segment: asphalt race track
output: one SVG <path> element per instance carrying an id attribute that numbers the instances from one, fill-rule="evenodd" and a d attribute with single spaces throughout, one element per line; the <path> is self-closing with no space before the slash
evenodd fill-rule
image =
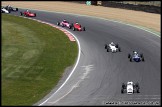
<path id="1" fill-rule="evenodd" d="M 78 22 L 83 26 L 85 26 L 86 31 L 78 32 L 80 31 L 73 31 L 72 29 L 64 28 L 66 29 L 74 34 L 78 39 L 81 47 L 80 54 L 80 59 L 78 64 L 75 70 L 71 76 L 65 84 L 56 93 L 55 91 L 60 87 L 57 87 L 48 95 L 43 99 L 35 105 L 104 105 L 110 101 L 134 101 L 139 102 L 150 101 L 154 101 L 160 103 L 161 94 L 160 83 L 161 79 L 160 75 L 161 67 L 161 56 L 160 51 L 161 47 L 160 40 L 162 38 L 155 35 L 140 29 L 126 25 L 110 21 L 103 20 L 94 18 L 57 13 L 38 11 L 34 10 L 31 12 L 36 12 L 37 16 L 35 19 L 37 19 L 48 22 L 54 24 L 65 19 L 71 23 Z M 128 81 L 139 82 L 140 88 L 140 93 L 136 93 L 132 95 L 121 94 L 121 86 L 123 82 L 125 83 Z M 143 54 L 146 62 L 130 62 L 128 58 L 128 53 L 132 53 L 133 49 Z M 107 52 L 104 48 L 104 44 L 112 42 L 118 43 L 121 48 L 121 52 L 115 53 Z M 13 12 L 10 14 L 20 15 L 19 12 Z M 18 10 L 21 11 L 21 9 Z"/>

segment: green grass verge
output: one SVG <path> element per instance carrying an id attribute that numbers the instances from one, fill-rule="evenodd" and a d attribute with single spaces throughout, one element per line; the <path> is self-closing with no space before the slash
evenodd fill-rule
<path id="1" fill-rule="evenodd" d="M 66 67 L 68 67 L 74 64 L 76 60 L 78 52 L 78 47 L 76 42 L 71 42 L 65 34 L 57 29 L 47 25 L 29 19 L 25 19 L 20 17 L 4 14 L 2 14 L 2 26 L 1 24 L 2 30 L 2 54 L 1 59 L 2 57 L 1 67 L 2 65 L 1 72 L 2 76 L 1 80 L 2 84 L 2 105 L 32 105 L 41 99 L 50 92 L 53 87 L 56 86 L 64 71 Z"/>

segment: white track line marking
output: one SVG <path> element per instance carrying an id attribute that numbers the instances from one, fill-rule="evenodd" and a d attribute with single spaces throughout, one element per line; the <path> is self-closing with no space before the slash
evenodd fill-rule
<path id="1" fill-rule="evenodd" d="M 88 65 L 86 66 L 82 66 L 80 67 L 84 67 L 84 71 L 83 75 L 79 81 L 74 85 L 72 86 L 71 90 L 70 90 L 65 94 L 61 97 L 55 101 L 53 102 L 47 102 L 51 104 L 52 104 L 56 103 L 62 99 L 66 96 L 74 89 L 78 87 L 79 87 L 80 83 L 86 78 L 87 78 L 87 76 L 92 69 L 93 67 L 93 65 Z"/>
<path id="2" fill-rule="evenodd" d="M 68 77 L 65 81 L 57 90 L 58 91 L 54 91 L 56 92 L 54 93 L 48 98 L 43 102 L 40 104 L 39 105 L 39 106 L 44 104 L 45 103 L 57 93 L 66 83 L 74 72 L 78 64 L 80 59 L 81 49 L 80 43 L 76 36 L 70 32 L 68 31 L 66 32 L 68 32 L 74 36 L 74 37 L 77 41 L 79 48 L 79 52 L 78 56 L 77 61 L 72 71 Z M 64 97 L 74 89 L 72 87 L 71 91 L 70 91 L 66 94 L 63 96 Z M 55 103 L 57 101 L 56 99 Z M 61 98 L 62 98 L 63 97 L 61 97 Z"/>
<path id="3" fill-rule="evenodd" d="M 61 97 L 55 101 L 54 102 L 50 102 L 48 103 L 53 104 L 57 102 L 66 96 L 75 88 L 77 87 L 73 86 L 68 92 Z"/>

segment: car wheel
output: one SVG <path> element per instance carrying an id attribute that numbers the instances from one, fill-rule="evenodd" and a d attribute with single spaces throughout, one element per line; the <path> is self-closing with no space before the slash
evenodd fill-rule
<path id="1" fill-rule="evenodd" d="M 145 61 L 144 58 L 145 57 L 142 57 L 142 61 Z"/>
<path id="2" fill-rule="evenodd" d="M 75 28 L 73 26 L 73 31 L 75 31 Z"/>
<path id="3" fill-rule="evenodd" d="M 122 89 L 125 89 L 126 87 L 126 86 L 123 82 L 122 84 Z"/>
<path id="4" fill-rule="evenodd" d="M 130 62 L 132 62 L 132 58 L 130 56 Z"/>
<path id="5" fill-rule="evenodd" d="M 138 81 L 135 85 L 136 88 L 139 88 L 139 84 Z"/>
<path id="6" fill-rule="evenodd" d="M 143 54 L 140 54 L 141 57 L 143 57 Z"/>
<path id="7" fill-rule="evenodd" d="M 83 31 L 85 31 L 85 27 L 83 27 Z"/>
<path id="8" fill-rule="evenodd" d="M 105 49 L 107 49 L 107 44 L 105 44 Z"/>
<path id="9" fill-rule="evenodd" d="M 119 52 L 121 52 L 121 50 L 122 49 L 118 48 Z"/>
<path id="10" fill-rule="evenodd" d="M 128 54 L 128 58 L 132 57 L 130 56 L 132 55 Z"/>
<path id="11" fill-rule="evenodd" d="M 60 24 L 58 21 L 57 23 L 58 27 Z"/>
<path id="12" fill-rule="evenodd" d="M 121 89 L 121 93 L 123 94 L 124 93 L 124 89 Z"/>
<path id="13" fill-rule="evenodd" d="M 18 8 L 16 8 L 16 11 L 18 11 Z"/>
<path id="14" fill-rule="evenodd" d="M 116 44 L 116 48 L 118 48 L 118 44 Z"/>
<path id="15" fill-rule="evenodd" d="M 21 17 L 22 16 L 22 12 L 20 12 Z"/>
<path id="16" fill-rule="evenodd" d="M 109 52 L 109 48 L 107 48 L 107 52 Z"/>

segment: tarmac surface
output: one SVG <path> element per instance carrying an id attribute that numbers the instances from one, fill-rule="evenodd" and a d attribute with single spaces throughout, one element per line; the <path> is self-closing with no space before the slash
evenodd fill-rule
<path id="1" fill-rule="evenodd" d="M 73 31 L 72 29 L 64 28 L 76 36 L 79 41 L 80 45 L 80 55 L 79 62 L 76 68 L 70 77 L 62 87 L 62 85 L 65 78 L 61 79 L 62 83 L 58 84 L 58 87 L 55 87 L 47 96 L 34 105 L 105 105 L 109 102 L 122 101 L 131 101 L 127 103 L 134 101 L 139 102 L 140 104 L 144 102 L 147 103 L 152 101 L 157 104 L 161 103 L 160 102 L 161 94 L 161 82 L 160 84 L 161 78 L 160 74 L 161 68 L 161 56 L 160 51 L 161 47 L 160 40 L 161 38 L 155 35 L 140 29 L 126 25 L 110 21 L 87 17 L 50 12 L 40 11 L 33 10 L 32 12 L 36 12 L 37 16 L 33 19 L 38 19 L 50 23 L 55 24 L 59 21 L 65 19 L 71 23 L 79 22 L 83 26 L 85 26 L 86 31 Z M 125 83 L 129 81 L 138 82 L 140 86 L 140 93 L 135 93 L 131 95 L 121 94 L 121 89 L 122 83 Z M 144 54 L 145 62 L 130 62 L 128 58 L 128 54 L 135 50 L 139 52 Z M 114 53 L 108 52 L 104 49 L 104 44 L 111 42 L 118 43 L 121 48 L 121 52 Z M 13 12 L 10 14 L 20 15 L 20 12 Z M 67 71 L 66 78 L 69 75 L 71 68 Z M 60 85 L 62 88 L 58 89 Z M 21 11 L 21 9 L 18 10 Z"/>

